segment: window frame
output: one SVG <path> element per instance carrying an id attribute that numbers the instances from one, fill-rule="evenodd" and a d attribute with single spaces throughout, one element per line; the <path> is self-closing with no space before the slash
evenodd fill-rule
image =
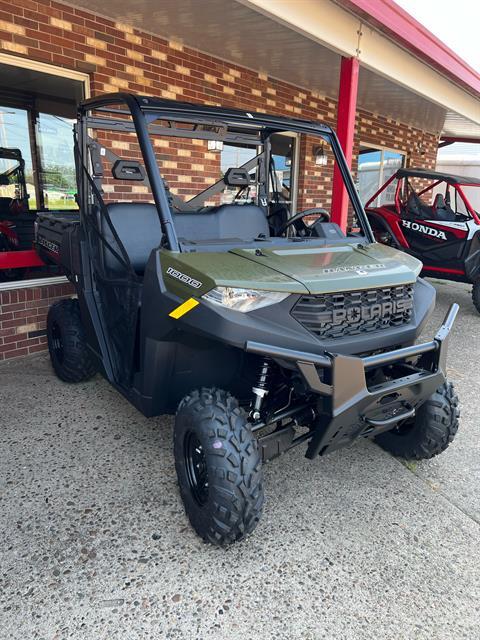
<path id="1" fill-rule="evenodd" d="M 23 70 L 35 71 L 49 75 L 57 76 L 80 82 L 82 84 L 84 99 L 91 98 L 91 82 L 89 74 L 37 61 L 0 52 L 0 64 L 8 65 Z M 11 290 L 22 288 L 30 288 L 54 284 L 63 283 L 68 281 L 65 276 L 48 276 L 30 279 L 15 280 L 4 282 L 0 282 L 0 291 Z M 32 134 L 30 130 L 29 135 L 32 145 Z M 36 190 L 38 180 L 35 180 Z"/>
<path id="2" fill-rule="evenodd" d="M 281 135 L 287 137 L 292 138 L 293 142 L 292 149 L 292 159 L 290 175 L 291 175 L 291 182 L 293 182 L 293 189 L 291 189 L 290 214 L 292 218 L 297 212 L 299 180 L 300 158 L 300 152 L 299 154 L 301 140 L 300 137 L 301 134 L 297 132 L 280 132 L 276 135 Z"/>
<path id="3" fill-rule="evenodd" d="M 359 146 L 359 150 L 357 162 L 357 178 L 359 178 L 360 169 L 358 160 L 360 157 L 360 150 L 363 149 L 380 152 L 380 158 L 379 179 L 378 184 L 373 192 L 374 193 L 378 190 L 385 184 L 384 173 L 384 162 L 385 152 L 395 153 L 403 157 L 403 161 L 402 168 L 407 166 L 408 157 L 408 153 L 409 152 L 381 145 L 376 145 L 372 143 L 365 143 L 360 140 Z M 379 207 L 378 200 L 381 195 L 380 193 L 371 205 L 371 206 Z"/>

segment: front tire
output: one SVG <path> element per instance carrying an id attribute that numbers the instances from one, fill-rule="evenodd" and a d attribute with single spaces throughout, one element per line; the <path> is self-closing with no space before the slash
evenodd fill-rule
<path id="1" fill-rule="evenodd" d="M 460 412 L 458 406 L 458 399 L 452 383 L 446 382 L 419 408 L 414 418 L 402 424 L 393 430 L 378 435 L 375 440 L 381 447 L 396 456 L 414 460 L 429 459 L 443 452 L 453 440 L 458 429 Z"/>
<path id="2" fill-rule="evenodd" d="M 472 291 L 472 300 L 475 307 L 478 312 L 480 313 L 480 278 L 473 282 Z"/>
<path id="3" fill-rule="evenodd" d="M 261 458 L 257 442 L 236 399 L 224 391 L 213 389 L 204 389 L 192 392 L 181 401 L 176 415 L 174 435 L 174 447 L 175 463 L 180 491 L 187 515 L 194 529 L 203 540 L 219 546 L 224 546 L 240 540 L 253 531 L 260 518 L 264 501 L 263 478 Z"/>
<path id="4" fill-rule="evenodd" d="M 49 351 L 52 365 L 57 376 L 62 380 L 69 383 L 76 383 L 86 381 L 95 375 L 96 368 L 88 347 L 82 322 L 78 300 L 74 299 L 65 299 L 55 303 L 50 307 L 47 318 L 47 335 Z"/>

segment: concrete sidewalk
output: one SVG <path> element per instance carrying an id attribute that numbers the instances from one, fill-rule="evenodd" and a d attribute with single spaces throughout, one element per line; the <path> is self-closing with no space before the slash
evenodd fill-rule
<path id="1" fill-rule="evenodd" d="M 437 282 L 438 307 L 426 333 L 432 334 L 452 301 L 460 302 L 461 311 L 450 345 L 450 374 L 461 398 L 461 428 L 453 445 L 441 457 L 407 467 L 368 441 L 312 462 L 305 459 L 301 447 L 266 466 L 266 505 L 264 515 L 252 538 L 225 551 L 205 545 L 192 532 L 180 502 L 172 458 L 172 419 L 145 419 L 99 377 L 86 384 L 71 386 L 61 383 L 53 375 L 46 355 L 0 365 L 1 423 L 0 446 L 0 640 L 202 639 L 207 640 L 325 639 L 332 640 L 443 640 L 480 638 L 480 421 L 480 317 L 473 308 L 467 286 Z"/>

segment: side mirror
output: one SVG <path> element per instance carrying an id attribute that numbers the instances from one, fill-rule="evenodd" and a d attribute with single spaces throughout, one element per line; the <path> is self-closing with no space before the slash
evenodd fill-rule
<path id="1" fill-rule="evenodd" d="M 112 174 L 114 178 L 119 180 L 142 181 L 145 179 L 145 172 L 143 166 L 137 161 L 129 161 L 118 159 L 112 167 Z"/>
<path id="2" fill-rule="evenodd" d="M 228 186 L 249 186 L 251 183 L 249 174 L 247 170 L 239 168 L 229 168 L 226 172 L 223 179 L 225 184 Z"/>

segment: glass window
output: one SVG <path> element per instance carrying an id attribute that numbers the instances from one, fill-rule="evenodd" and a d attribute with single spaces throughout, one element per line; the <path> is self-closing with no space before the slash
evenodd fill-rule
<path id="1" fill-rule="evenodd" d="M 361 201 L 364 205 L 369 198 L 380 187 L 381 173 L 381 151 L 377 151 L 373 150 L 369 151 L 362 151 L 361 149 L 358 161 L 358 187 Z"/>
<path id="2" fill-rule="evenodd" d="M 272 172 L 270 183 L 270 194 L 277 193 L 280 201 L 290 207 L 292 202 L 292 178 L 295 141 L 295 137 L 278 134 L 272 134 L 271 139 Z M 260 147 L 247 148 L 230 144 L 223 144 L 220 156 L 221 171 L 223 176 L 230 167 L 241 167 L 260 152 Z M 252 185 L 238 196 L 238 189 L 226 187 L 221 196 L 222 203 L 231 203 L 235 197 L 236 201 L 244 201 L 254 202 L 257 198 L 255 172 L 255 168 L 250 171 L 252 179 Z M 272 185 L 272 179 L 276 182 Z"/>
<path id="3" fill-rule="evenodd" d="M 30 210 L 36 208 L 35 192 L 30 139 L 28 120 L 28 112 L 22 109 L 0 106 L 0 147 L 2 151 L 0 159 L 0 175 L 10 172 L 17 163 L 11 159 L 5 157 L 8 153 L 8 149 L 19 149 L 25 164 L 24 173 L 25 171 L 26 192 L 29 197 L 28 201 Z M 16 197 L 15 188 L 10 186 L 10 190 L 4 194 L 9 197 Z M 14 180 L 9 180 L 12 185 Z"/>
<path id="4" fill-rule="evenodd" d="M 75 165 L 73 150 L 73 120 L 53 115 L 41 113 L 38 117 L 37 126 L 37 139 L 41 168 L 41 188 L 43 192 L 44 205 L 46 209 L 54 210 L 73 209 L 78 208 L 75 198 L 76 190 Z"/>
<path id="5" fill-rule="evenodd" d="M 150 135 L 171 208 L 179 225 L 177 233 L 182 240 L 194 241 L 197 230 L 188 218 L 189 228 L 184 228 L 180 217 L 193 212 L 207 213 L 209 209 L 234 202 L 238 204 L 253 203 L 264 210 L 255 212 L 250 208 L 245 208 L 245 215 L 258 215 L 260 222 L 267 213 L 271 234 L 283 235 L 293 194 L 295 198 L 295 168 L 302 172 L 302 186 L 297 210 L 323 209 L 328 215 L 332 207 L 332 180 L 334 169 L 334 154 L 329 145 L 330 139 L 327 134 L 309 135 L 302 138 L 289 130 L 265 136 L 257 123 L 250 127 L 227 121 L 221 124 L 190 122 L 185 118 L 167 121 L 153 111 L 147 114 Z M 100 113 L 106 129 L 91 128 L 89 149 L 93 165 L 102 165 L 102 171 L 97 171 L 97 181 L 103 202 L 152 202 L 152 196 L 136 137 L 129 127 L 125 114 L 113 107 Z M 114 169 L 119 159 L 130 165 L 130 172 L 124 173 Z M 314 212 L 304 222 L 315 223 L 323 212 Z M 290 227 L 291 236 L 309 229 Z M 268 154 L 269 146 L 271 162 L 266 162 L 264 153 Z M 218 232 L 213 229 L 211 239 L 215 239 Z M 91 117 L 96 117 L 98 112 L 94 109 Z"/>
<path id="6" fill-rule="evenodd" d="M 285 204 L 291 211 L 293 202 L 295 186 L 293 183 L 293 179 L 295 159 L 295 146 L 296 138 L 292 136 L 279 134 L 275 134 L 271 136 L 271 149 L 274 172 L 274 177 L 276 182 L 274 191 L 277 193 L 281 203 Z"/>
<path id="7" fill-rule="evenodd" d="M 10 252 L 31 250 L 37 213 L 44 210 L 58 211 L 77 208 L 75 197 L 76 193 L 72 128 L 77 106 L 84 94 L 84 82 L 69 77 L 68 69 L 51 74 L 38 71 L 26 60 L 22 68 L 1 62 L 0 70 L 0 227 L 9 229 L 8 235 L 0 232 L 0 251 Z M 29 256 L 23 256 L 22 260 L 31 265 L 20 268 L 9 268 L 10 255 L 3 262 L 8 266 L 0 270 L 0 281 L 30 280 L 60 273 L 57 268 L 42 266 L 33 266 Z M 12 264 L 17 261 L 12 254 Z"/>
<path id="8" fill-rule="evenodd" d="M 474 210 L 478 213 L 480 213 L 480 187 L 468 186 L 463 185 L 462 190 L 466 198 L 468 199 L 469 203 Z M 462 201 L 462 207 L 466 210 L 465 204 Z M 464 213 L 463 209 L 461 213 Z"/>
<path id="9" fill-rule="evenodd" d="M 470 214 L 466 206 L 464 201 L 460 195 L 452 188 L 448 189 L 452 194 L 450 201 L 454 203 L 454 207 L 455 213 L 464 215 L 465 216 L 470 217 Z"/>
<path id="10" fill-rule="evenodd" d="M 230 167 L 239 168 L 256 156 L 258 152 L 255 147 L 248 148 L 232 145 L 222 143 L 222 148 L 220 154 L 220 164 L 222 177 Z M 252 169 L 250 173 L 252 180 L 252 185 L 239 194 L 239 190 L 234 187 L 228 187 L 227 185 L 220 195 L 220 204 L 231 204 L 234 200 L 237 202 L 254 202 L 257 196 L 255 174 L 256 169 Z"/>
<path id="11" fill-rule="evenodd" d="M 358 187 L 361 201 L 364 205 L 378 189 L 400 168 L 404 166 L 405 158 L 405 154 L 395 151 L 365 147 L 361 147 L 358 162 Z M 379 206 L 383 204 L 389 204 L 394 202 L 395 188 L 396 186 L 393 181 L 380 195 L 372 205 Z"/>
<path id="12" fill-rule="evenodd" d="M 223 147 L 221 151 L 221 170 L 223 175 L 230 167 L 240 167 L 258 154 L 255 148 L 248 148 L 226 144 L 223 144 Z"/>

